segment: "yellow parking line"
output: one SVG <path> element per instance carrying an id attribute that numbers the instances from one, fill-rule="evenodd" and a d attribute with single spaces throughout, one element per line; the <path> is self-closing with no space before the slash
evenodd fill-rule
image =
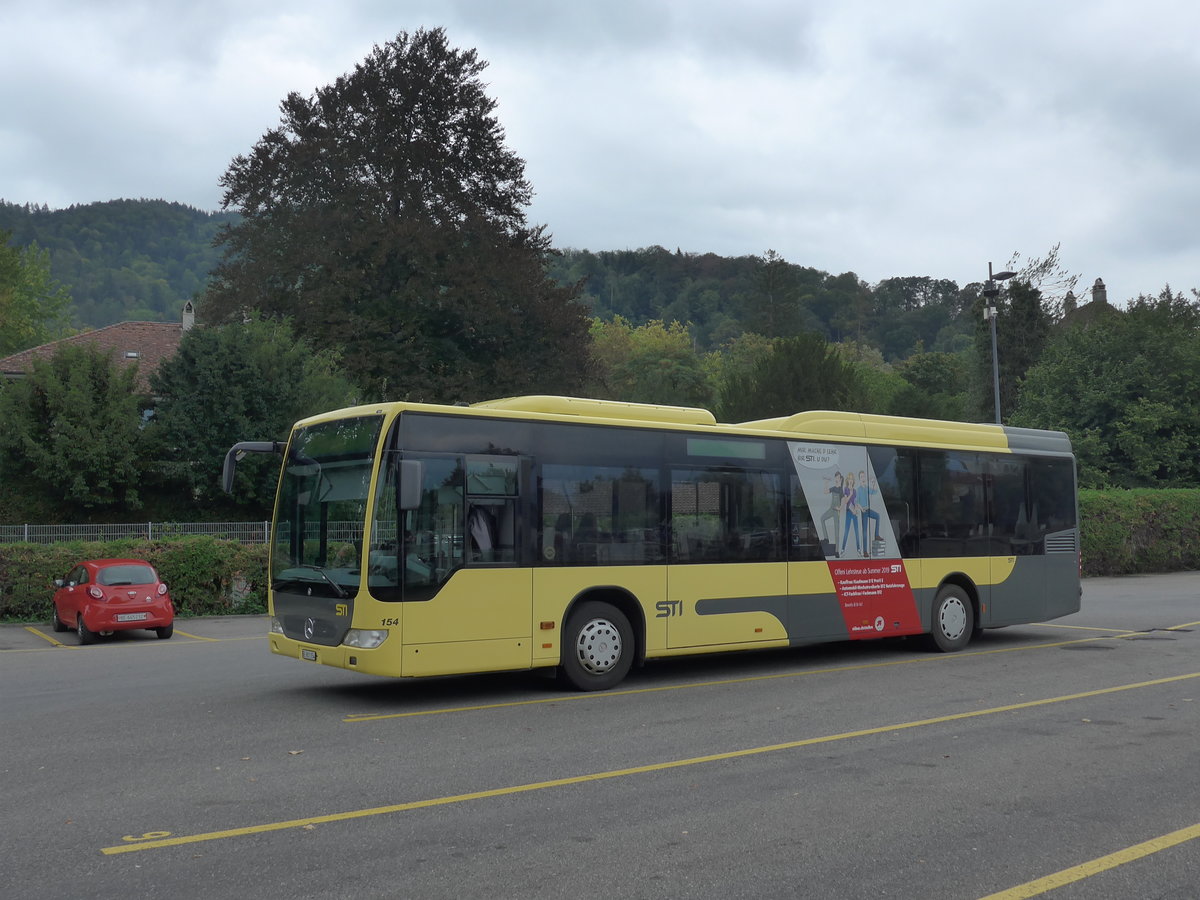
<path id="1" fill-rule="evenodd" d="M 989 895 L 980 900 L 1027 900 L 1063 886 L 1091 877 L 1111 869 L 1200 837 L 1200 823 L 1127 848 L 1018 886 Z"/>
<path id="2" fill-rule="evenodd" d="M 25 630 L 47 641 L 56 647 L 67 647 L 72 649 L 76 649 L 75 645 L 69 645 L 65 644 L 53 637 L 44 633 L 32 626 L 24 626 Z"/>
<path id="3" fill-rule="evenodd" d="M 265 632 L 262 634 L 246 635 L 233 637 L 219 638 L 200 638 L 200 640 L 206 640 L 210 642 L 223 642 L 246 641 L 265 641 L 267 636 Z"/>
<path id="4" fill-rule="evenodd" d="M 20 648 L 0 648 L 0 654 L 23 653 L 44 653 L 58 648 L 71 649 L 81 649 L 77 644 L 63 643 L 32 626 L 21 626 L 27 631 L 46 641 L 53 646 Z M 223 638 L 212 638 L 195 635 L 176 630 L 175 633 L 199 642 L 263 641 L 265 635 L 252 635 Z M 153 641 L 136 641 L 108 647 L 106 652 L 112 652 L 145 646 L 164 646 L 163 642 Z M 185 646 L 189 643 L 185 641 L 176 646 Z"/>
<path id="5" fill-rule="evenodd" d="M 1107 628 L 1089 626 L 1071 625 L 1052 622 L 1027 623 L 1031 627 L 1058 629 L 1067 629 L 1126 634 L 1137 634 L 1144 633 L 1144 630 Z M 1200 625 L 1200 621 L 1176 625 L 1154 630 L 1176 631 L 1194 628 Z"/>
<path id="6" fill-rule="evenodd" d="M 1200 677 L 1200 672 L 1180 675 L 984 709 L 744 749 L 525 784 L 370 808 L 190 835 L 170 836 L 163 832 L 150 832 L 140 838 L 127 837 L 124 845 L 101 848 L 102 854 L 113 855 L 199 843 L 338 822 L 554 788 L 663 771 L 714 762 L 731 760 L 862 737 L 1022 710 L 1149 687 L 1175 683 Z"/>
<path id="7" fill-rule="evenodd" d="M 176 628 L 174 633 L 194 640 L 216 642 L 220 639 L 215 639 L 196 635 L 182 631 Z"/>

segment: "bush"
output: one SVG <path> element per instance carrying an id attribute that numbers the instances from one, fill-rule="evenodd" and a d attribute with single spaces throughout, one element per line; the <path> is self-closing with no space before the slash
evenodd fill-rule
<path id="1" fill-rule="evenodd" d="M 1079 494 L 1083 574 L 1087 576 L 1132 574 L 1200 569 L 1200 489 L 1110 489 L 1106 490 L 1081 490 Z"/>
<path id="2" fill-rule="evenodd" d="M 75 563 L 85 559 L 131 557 L 149 561 L 169 588 L 179 616 L 261 613 L 266 612 L 267 584 L 267 546 L 247 545 L 227 540 L 201 536 L 150 541 L 133 539 L 99 542 L 69 542 L 57 544 L 0 544 L 0 619 L 11 621 L 49 621 L 54 579 L 63 577 Z"/>

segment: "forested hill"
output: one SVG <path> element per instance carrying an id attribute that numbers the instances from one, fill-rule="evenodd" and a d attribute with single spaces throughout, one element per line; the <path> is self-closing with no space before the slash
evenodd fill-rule
<path id="1" fill-rule="evenodd" d="M 905 359 L 918 349 L 956 352 L 968 344 L 973 322 L 968 312 L 979 288 L 928 277 L 898 277 L 869 286 L 851 272 L 836 275 L 787 261 L 770 250 L 761 256 L 724 257 L 709 253 L 688 253 L 656 246 L 633 250 L 597 251 L 566 249 L 550 260 L 550 275 L 561 284 L 583 283 L 582 297 L 594 315 L 606 320 L 619 315 L 635 326 L 654 320 L 687 323 L 696 349 L 713 349 L 745 331 L 775 337 L 814 331 L 836 341 L 853 340 L 877 348 L 885 360 Z M 97 328 L 123 321 L 175 321 L 184 302 L 200 294 L 220 255 L 211 243 L 222 224 L 235 220 L 236 214 L 207 212 L 163 200 L 118 200 L 56 209 L 0 202 L 0 232 L 10 231 L 13 246 L 35 242 L 50 253 L 51 274 L 70 293 L 73 326 Z"/>
<path id="2" fill-rule="evenodd" d="M 969 344 L 973 325 L 969 312 L 981 285 L 959 286 L 953 281 L 922 276 L 889 278 L 871 286 L 850 272 L 835 275 L 813 268 L 791 263 L 769 249 L 763 256 L 726 257 L 671 251 L 657 246 L 633 250 L 593 252 L 568 248 L 550 262 L 550 274 L 561 283 L 583 283 L 583 298 L 601 320 L 619 316 L 636 325 L 654 320 L 687 323 L 696 347 L 711 350 L 746 331 L 772 337 L 814 332 L 834 341 L 854 341 L 875 347 L 888 360 L 906 358 L 919 349 L 955 352 Z"/>
<path id="3" fill-rule="evenodd" d="M 33 242 L 50 251 L 51 275 L 68 290 L 72 300 L 72 321 L 76 327 L 101 327 L 123 321 L 173 321 L 178 319 L 183 302 L 202 290 L 220 255 L 211 244 L 219 226 L 236 218 L 233 213 L 207 213 L 178 203 L 144 199 L 101 202 L 54 210 L 0 201 L 0 232 L 11 231 L 10 243 L 21 247 Z"/>

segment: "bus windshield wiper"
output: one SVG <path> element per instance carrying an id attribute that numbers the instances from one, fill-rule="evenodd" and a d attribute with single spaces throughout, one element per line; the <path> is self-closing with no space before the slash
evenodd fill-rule
<path id="1" fill-rule="evenodd" d="M 349 595 L 345 589 L 334 581 L 326 572 L 322 567 L 311 564 L 303 564 L 298 567 L 311 570 L 317 573 L 333 588 L 340 599 L 346 599 Z"/>

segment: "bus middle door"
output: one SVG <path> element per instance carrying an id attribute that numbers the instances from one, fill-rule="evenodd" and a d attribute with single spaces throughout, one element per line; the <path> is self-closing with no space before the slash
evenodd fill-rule
<path id="1" fill-rule="evenodd" d="M 779 475 L 771 472 L 680 469 L 673 471 L 671 503 L 672 545 L 667 577 L 667 644 L 670 649 L 712 647 L 786 640 L 787 567 L 781 523 L 782 494 Z"/>

